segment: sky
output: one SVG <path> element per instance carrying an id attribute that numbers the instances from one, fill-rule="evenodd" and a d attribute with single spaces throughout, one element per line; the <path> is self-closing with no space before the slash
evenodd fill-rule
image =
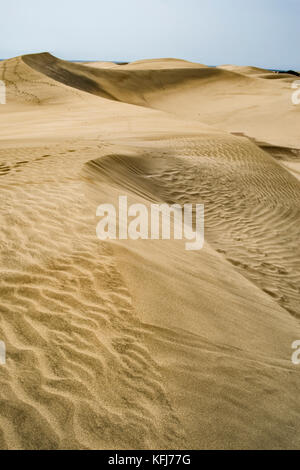
<path id="1" fill-rule="evenodd" d="M 69 60 L 97 60 L 130 61 L 149 58 L 174 57 L 212 65 L 228 64 L 251 65 L 268 68 L 300 70 L 299 26 L 300 18 L 300 0 L 48 0 L 2 0 L 0 4 L 0 58 L 4 59 L 23 54 L 47 51 L 58 57 Z"/>

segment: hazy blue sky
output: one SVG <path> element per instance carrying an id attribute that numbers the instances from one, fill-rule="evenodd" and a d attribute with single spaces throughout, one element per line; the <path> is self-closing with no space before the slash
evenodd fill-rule
<path id="1" fill-rule="evenodd" d="M 254 65 L 273 68 L 292 68 L 300 70 L 300 49 L 299 45 L 300 13 L 300 0 L 79 0 L 8 0 L 0 4 L 0 58 L 6 58 L 27 53 L 46 51 L 65 59 L 106 60 L 130 61 L 143 58 L 172 57 L 183 58 L 212 65 L 228 63 Z"/>

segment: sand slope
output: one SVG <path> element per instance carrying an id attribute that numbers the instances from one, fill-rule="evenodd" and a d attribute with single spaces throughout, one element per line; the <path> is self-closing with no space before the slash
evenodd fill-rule
<path id="1" fill-rule="evenodd" d="M 259 76 L 251 74 L 248 69 L 232 67 L 215 68 L 192 64 L 188 67 L 186 61 L 166 60 L 142 61 L 110 69 L 97 69 L 59 60 L 48 54 L 35 54 L 22 57 L 26 64 L 54 79 L 61 82 L 106 98 L 167 111 L 185 119 L 195 119 L 231 132 L 243 132 L 251 137 L 285 146 L 300 147 L 299 127 L 300 123 L 300 114 L 299 107 L 292 104 L 292 84 L 298 78 L 294 76 L 267 72 L 268 78 L 278 78 L 274 80 L 261 80 Z"/>
<path id="2" fill-rule="evenodd" d="M 299 210 L 300 181 L 290 171 L 289 165 L 297 165 L 299 156 L 296 149 L 299 110 L 282 107 L 288 89 L 280 81 L 262 80 L 235 72 L 204 67 L 175 60 L 145 61 L 111 68 L 72 64 L 44 54 L 16 58 L 0 63 L 0 79 L 7 81 L 7 105 L 0 107 L 1 267 L 1 309 L 0 338 L 7 344 L 7 364 L 0 367 L 0 447 L 4 449 L 205 448 L 299 448 L 299 369 L 291 363 L 291 343 L 299 338 L 300 293 Z M 204 202 L 206 214 L 205 247 L 197 253 L 184 250 L 184 241 L 99 241 L 96 237 L 96 207 L 101 203 L 117 203 L 118 195 L 127 195 L 130 202 Z M 223 129 L 247 134 L 269 144 L 256 143 L 243 136 L 231 135 Z M 273 109 L 282 117 L 282 129 L 279 134 Z M 196 98 L 201 105 L 201 116 L 195 114 Z M 288 135 L 283 131 L 286 123 L 293 123 Z"/>

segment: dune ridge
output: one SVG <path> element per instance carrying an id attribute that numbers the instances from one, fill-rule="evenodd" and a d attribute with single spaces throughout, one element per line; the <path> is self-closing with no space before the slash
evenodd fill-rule
<path id="1" fill-rule="evenodd" d="M 299 122 L 299 107 L 292 104 L 292 84 L 297 77 L 290 75 L 277 74 L 266 71 L 267 74 L 281 80 L 261 80 L 258 76 L 242 72 L 240 68 L 208 67 L 198 64 L 187 67 L 186 61 L 169 61 L 179 66 L 165 69 L 165 60 L 154 62 L 157 67 L 151 69 L 153 62 L 143 61 L 136 70 L 136 63 L 109 69 L 99 69 L 66 62 L 45 53 L 23 56 L 22 60 L 36 70 L 60 82 L 97 95 L 119 101 L 146 107 L 174 114 L 180 118 L 196 120 L 232 132 L 243 132 L 254 138 L 267 141 L 277 145 L 300 147 L 300 140 L 295 123 Z"/>

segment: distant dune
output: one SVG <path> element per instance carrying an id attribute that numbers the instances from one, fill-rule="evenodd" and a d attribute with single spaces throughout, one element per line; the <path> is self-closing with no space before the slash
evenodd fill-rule
<path id="1" fill-rule="evenodd" d="M 7 105 L 0 105 L 1 267 L 1 308 L 0 339 L 7 344 L 7 365 L 0 365 L 1 389 L 0 418 L 0 448 L 5 449 L 292 449 L 299 447 L 299 405 L 300 369 L 291 362 L 292 343 L 300 338 L 300 178 L 300 107 L 291 103 L 293 75 L 274 80 L 264 79 L 273 73 L 252 67 L 223 66 L 214 68 L 175 59 L 144 60 L 125 65 L 100 62 L 81 64 L 64 61 L 45 53 L 19 57 L 0 62 L 0 79 L 6 83 Z M 126 194 L 129 202 L 152 203 L 205 203 L 205 243 L 202 251 L 185 251 L 184 240 L 128 240 L 100 241 L 96 236 L 96 207 L 103 203 L 118 204 L 118 197 Z"/>
<path id="2" fill-rule="evenodd" d="M 121 65 L 122 68 L 127 69 L 153 70 L 168 69 L 196 68 L 206 67 L 205 65 L 198 63 L 191 62 L 184 60 L 177 59 L 171 58 L 160 58 L 162 59 L 157 59 L 139 60 L 125 65 Z"/>
<path id="3" fill-rule="evenodd" d="M 246 66 L 226 65 L 222 65 L 217 68 L 219 68 L 238 73 L 245 75 L 256 76 L 263 76 L 267 73 L 270 72 L 265 69 L 260 68 L 251 66 Z M 275 71 L 274 74 L 275 76 Z"/>
<path id="4" fill-rule="evenodd" d="M 169 112 L 185 119 L 195 119 L 210 125 L 215 125 L 227 131 L 244 132 L 252 137 L 282 145 L 300 147 L 300 139 L 298 129 L 295 125 L 299 117 L 299 107 L 293 106 L 291 98 L 292 93 L 291 86 L 297 77 L 290 75 L 278 74 L 249 67 L 214 68 L 172 59 L 141 61 L 123 66 L 97 68 L 71 63 L 57 59 L 46 53 L 24 56 L 22 60 L 33 69 L 59 82 L 106 98 Z M 261 80 L 261 78 L 277 78 L 282 83 L 273 83 L 273 80 Z M 256 76 L 251 72 L 259 70 L 263 73 Z"/>
<path id="5" fill-rule="evenodd" d="M 99 61 L 97 62 L 76 62 L 80 65 L 83 65 L 96 68 L 115 68 L 119 65 L 113 62 Z"/>

